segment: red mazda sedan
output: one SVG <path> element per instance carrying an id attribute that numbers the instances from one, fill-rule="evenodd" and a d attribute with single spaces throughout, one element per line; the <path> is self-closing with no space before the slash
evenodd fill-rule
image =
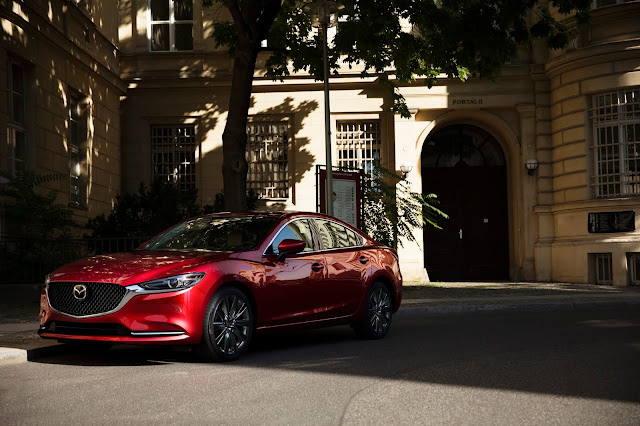
<path id="1" fill-rule="evenodd" d="M 246 352 L 255 331 L 288 327 L 316 327 L 350 323 L 360 337 L 371 339 L 384 338 L 390 327 L 393 313 L 398 310 L 402 295 L 402 280 L 396 252 L 377 243 L 358 230 L 334 218 L 315 213 L 261 212 L 241 214 L 214 214 L 187 220 L 169 229 L 133 251 L 93 257 L 62 266 L 49 275 L 41 297 L 41 337 L 67 341 L 77 340 L 139 344 L 177 344 L 194 345 L 199 353 L 207 360 L 231 360 Z"/>

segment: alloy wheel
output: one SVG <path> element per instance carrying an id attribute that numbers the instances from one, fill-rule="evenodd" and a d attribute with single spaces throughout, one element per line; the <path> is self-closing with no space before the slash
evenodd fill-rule
<path id="1" fill-rule="evenodd" d="M 383 287 L 378 287 L 370 294 L 369 305 L 369 320 L 371 328 L 377 334 L 383 334 L 389 326 L 391 321 L 391 303 L 388 291 Z"/>
<path id="2" fill-rule="evenodd" d="M 247 344 L 250 337 L 250 329 L 252 325 L 251 318 L 251 311 L 247 301 L 233 293 L 223 298 L 217 306 L 213 315 L 213 327 L 210 329 L 213 335 L 212 340 L 220 351 L 228 356 L 232 356 L 236 354 Z"/>

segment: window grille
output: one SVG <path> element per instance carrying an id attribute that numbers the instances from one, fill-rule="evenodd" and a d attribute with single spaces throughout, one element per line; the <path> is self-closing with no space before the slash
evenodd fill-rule
<path id="1" fill-rule="evenodd" d="M 592 268 L 593 274 L 591 278 L 595 284 L 602 285 L 610 285 L 613 283 L 612 262 L 612 253 L 595 253 L 590 255 L 590 263 Z"/>
<path id="2" fill-rule="evenodd" d="M 25 75 L 24 68 L 18 64 L 10 61 L 8 68 L 8 80 L 9 110 L 8 133 L 10 169 L 12 174 L 25 171 L 27 152 L 26 118 Z"/>
<path id="3" fill-rule="evenodd" d="M 182 191 L 189 191 L 196 188 L 196 142 L 194 125 L 159 125 L 151 127 L 152 163 L 152 178 L 173 184 Z"/>
<path id="4" fill-rule="evenodd" d="M 149 0 L 150 17 L 149 32 L 149 47 L 151 51 L 188 51 L 193 50 L 193 5 L 192 0 Z"/>
<path id="5" fill-rule="evenodd" d="M 373 167 L 373 163 L 381 160 L 381 150 L 382 146 L 380 124 L 380 120 L 360 120 L 356 121 L 338 121 L 336 124 L 336 140 L 338 155 L 338 166 L 348 168 L 363 168 L 367 174 L 371 174 Z"/>
<path id="6" fill-rule="evenodd" d="M 288 148 L 288 124 L 284 122 L 252 122 L 247 125 L 247 135 L 246 156 L 248 164 L 247 188 L 253 190 L 263 197 L 270 198 L 287 198 L 289 193 Z"/>
<path id="7" fill-rule="evenodd" d="M 594 95 L 593 100 L 593 107 L 591 111 L 594 133 L 595 168 L 594 179 L 595 192 L 597 197 L 601 198 L 634 195 L 640 195 L 640 88 L 635 88 L 609 93 Z"/>
<path id="8" fill-rule="evenodd" d="M 87 174 L 86 165 L 87 148 L 86 144 L 87 138 L 87 113 L 86 102 L 80 99 L 80 96 L 74 93 L 70 93 L 68 97 L 69 142 L 70 182 L 70 202 L 80 206 L 86 207 L 88 172 Z"/>

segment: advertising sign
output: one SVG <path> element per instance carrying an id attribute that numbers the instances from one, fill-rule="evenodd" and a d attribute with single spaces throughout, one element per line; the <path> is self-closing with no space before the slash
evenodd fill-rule
<path id="1" fill-rule="evenodd" d="M 357 228 L 361 228 L 362 196 L 362 177 L 361 172 L 355 171 L 332 171 L 333 193 L 333 216 Z M 319 212 L 326 213 L 326 199 L 325 195 L 326 185 L 326 170 L 319 167 L 318 175 Z"/>

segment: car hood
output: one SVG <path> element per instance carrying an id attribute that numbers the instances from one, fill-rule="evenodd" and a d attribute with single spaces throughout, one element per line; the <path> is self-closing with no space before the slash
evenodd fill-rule
<path id="1" fill-rule="evenodd" d="M 231 253 L 195 251 L 171 251 L 137 250 L 131 252 L 102 255 L 80 260 L 60 267 L 50 274 L 51 281 L 82 282 L 106 282 L 124 285 L 130 285 L 150 280 L 188 272 L 197 272 L 204 270 L 203 265 L 228 259 Z"/>

